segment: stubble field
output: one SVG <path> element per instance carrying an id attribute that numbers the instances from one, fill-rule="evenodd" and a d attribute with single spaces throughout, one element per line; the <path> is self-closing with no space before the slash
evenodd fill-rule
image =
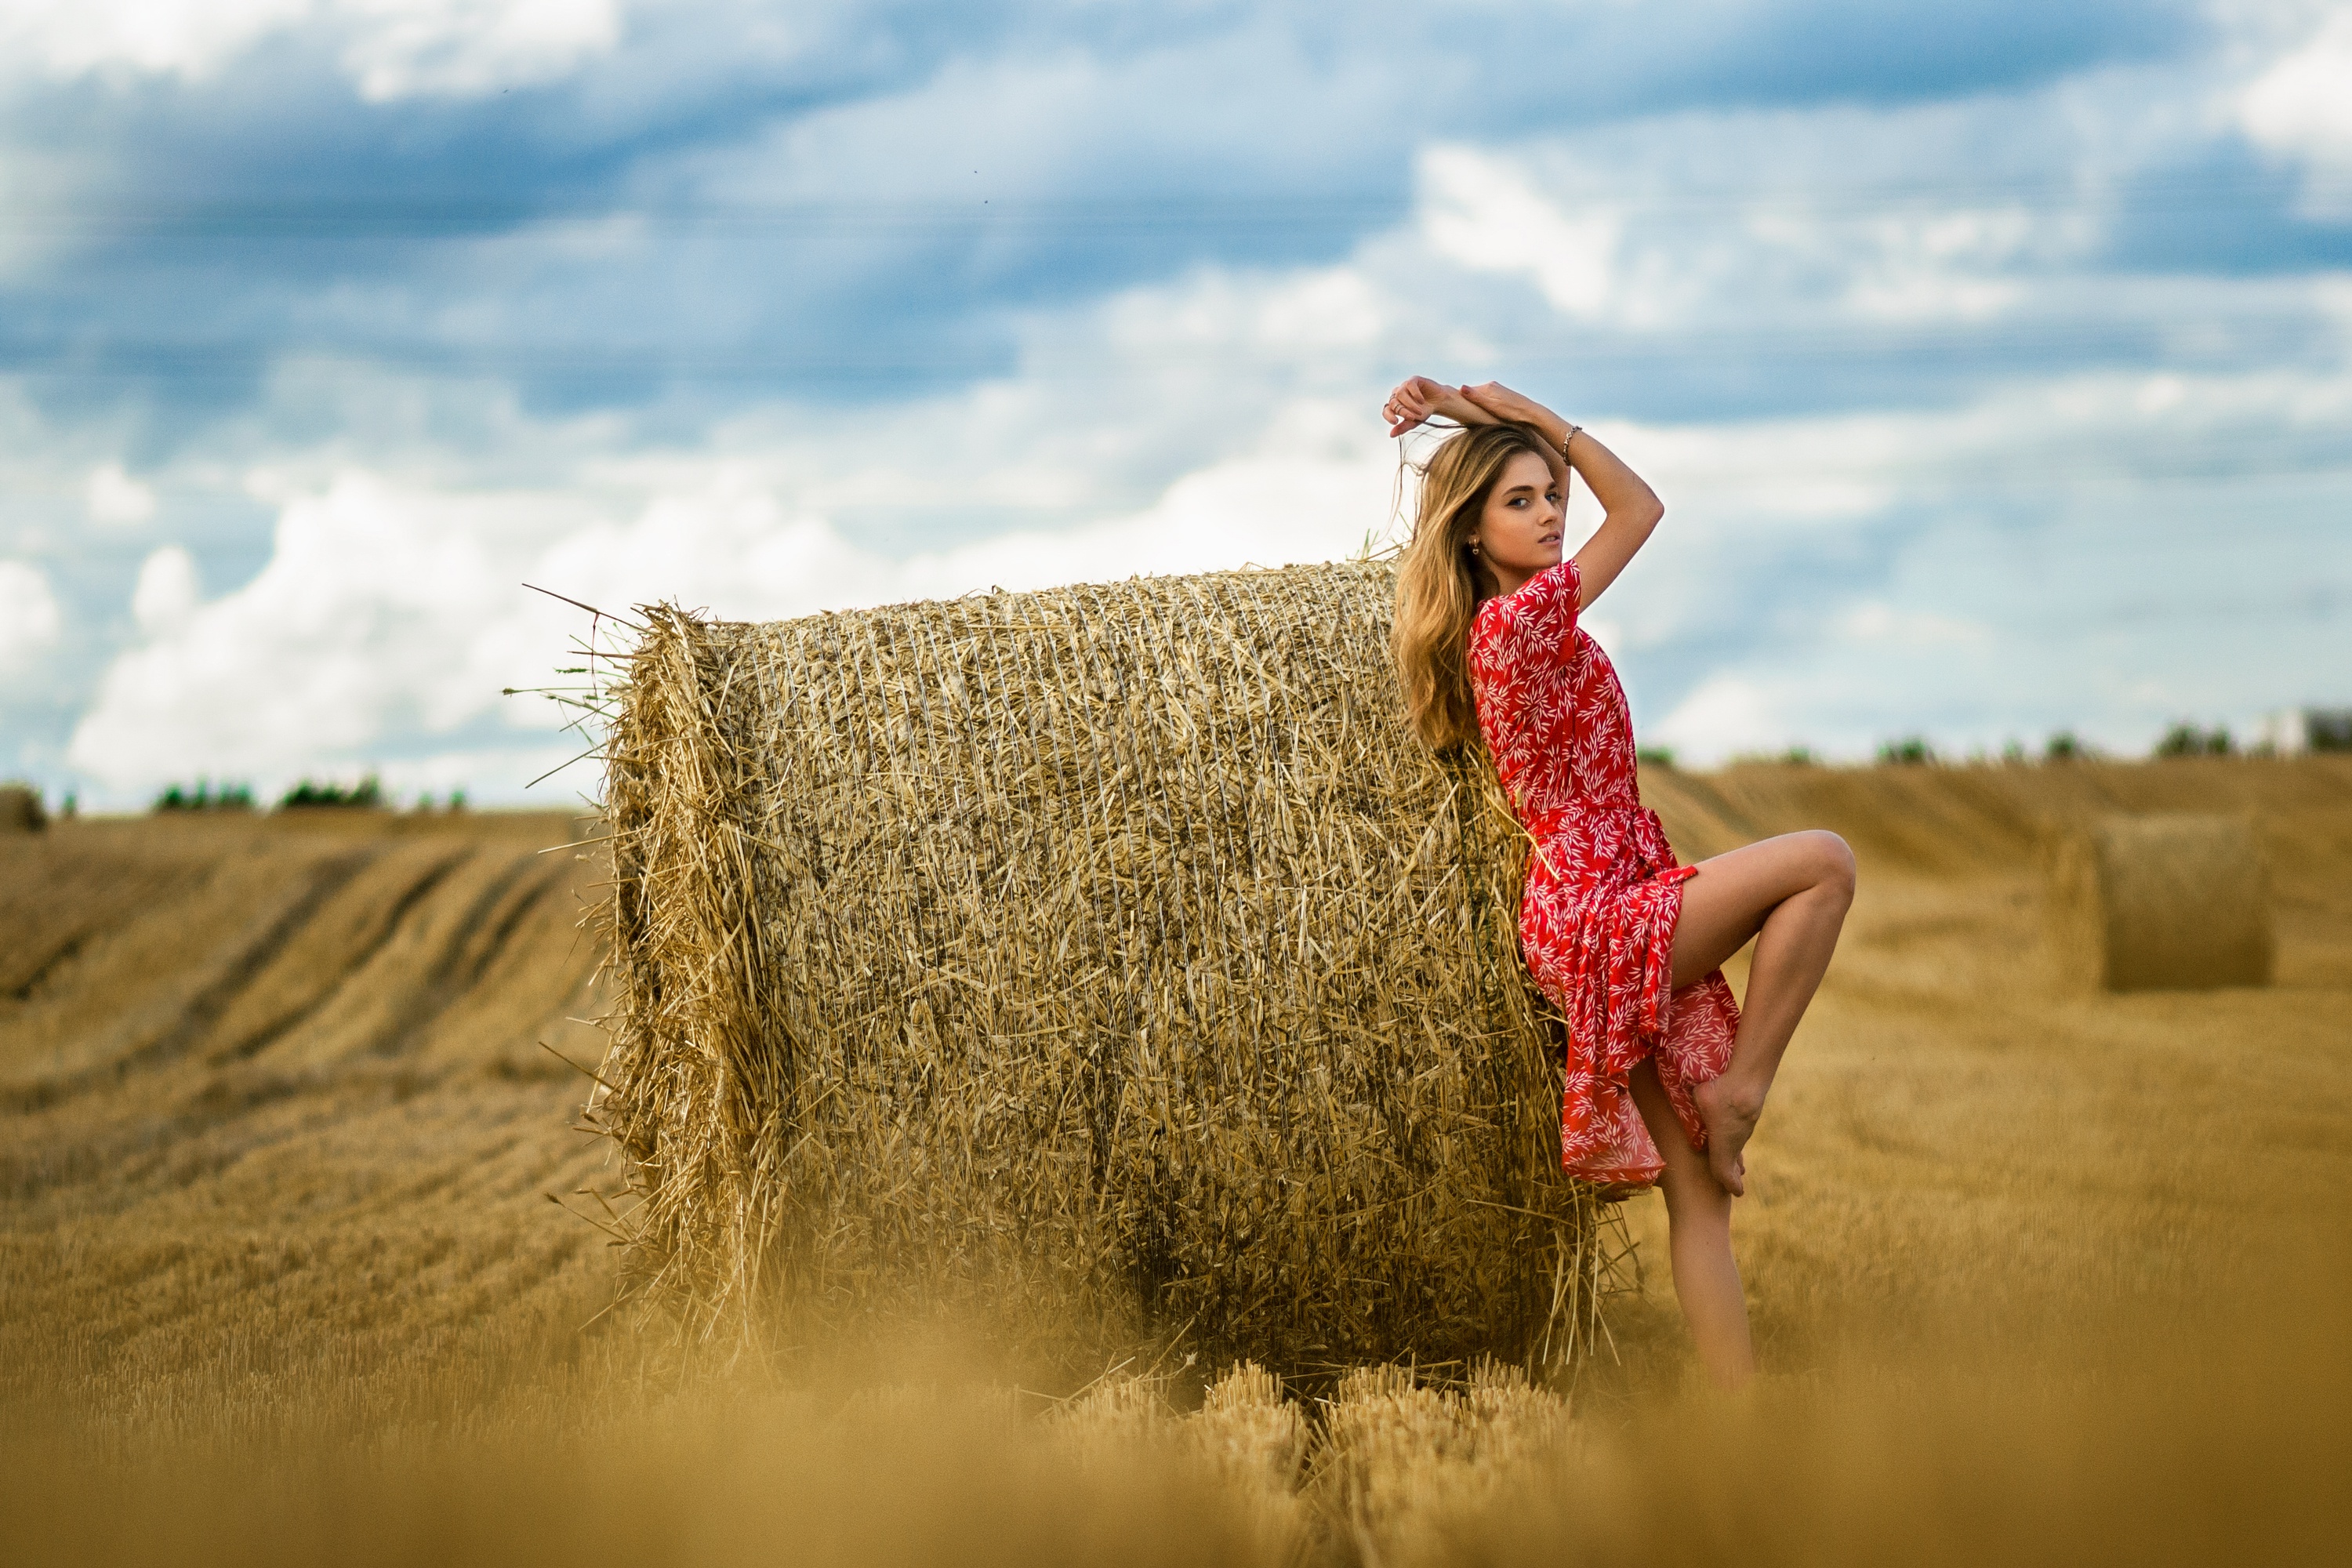
<path id="1" fill-rule="evenodd" d="M 694 1355 L 612 1300 L 604 1150 L 573 1124 L 599 1053 L 592 940 L 575 929 L 597 882 L 565 816 L 215 816 L 69 823 L 0 844 L 0 1508 L 23 1561 L 507 1561 L 616 1553 L 648 1562 L 1000 1561 L 2295 1560 L 2327 1551 L 2345 1521 L 2352 1246 L 2352 762 L 2207 760 L 2135 765 L 1649 773 L 1643 787 L 1687 858 L 1793 826 L 1832 826 L 1855 845 L 1863 883 L 1846 943 L 1775 1092 L 1738 1223 L 1766 1377 L 1737 1402 L 1697 1388 L 1664 1279 L 1658 1201 L 1626 1205 L 1637 1282 L 1611 1314 L 1615 1346 L 1559 1391 L 1363 1378 L 1336 1405 L 1200 1396 L 1222 1368 L 1123 1368 L 1091 1389 L 1035 1385 L 943 1340 Z M 2111 809 L 2246 812 L 2269 854 L 2281 957 L 2270 989 L 2107 997 L 2067 985 L 2042 942 L 2038 847 L 2050 826 Z"/>

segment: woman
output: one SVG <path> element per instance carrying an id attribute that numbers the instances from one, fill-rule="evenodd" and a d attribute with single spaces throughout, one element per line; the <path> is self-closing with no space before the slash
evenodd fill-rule
<path id="1" fill-rule="evenodd" d="M 1532 977 L 1570 1022 L 1562 1115 L 1563 1167 L 1619 1194 L 1655 1183 L 1665 1191 L 1675 1289 L 1704 1363 L 1717 1384 L 1735 1387 L 1753 1373 L 1752 1345 L 1730 1232 L 1732 1200 L 1744 1193 L 1744 1155 L 1784 1049 L 1827 968 L 1853 892 L 1854 861 L 1844 841 L 1828 831 L 1789 834 L 1683 868 L 1638 795 L 1631 724 L 1613 668 L 1577 618 L 1616 579 L 1658 523 L 1664 509 L 1649 487 L 1594 437 L 1499 384 L 1457 388 L 1417 377 L 1399 385 L 1382 409 L 1398 437 L 1436 416 L 1463 425 L 1423 465 L 1416 529 L 1402 561 L 1393 645 L 1412 718 L 1422 738 L 1437 750 L 1483 740 L 1532 847 L 1521 910 L 1521 946 Z M 1572 559 L 1562 552 L 1570 472 L 1583 475 L 1606 515 Z M 1756 942 L 1744 1009 L 1736 1004 L 1718 967 L 1752 938 Z"/>

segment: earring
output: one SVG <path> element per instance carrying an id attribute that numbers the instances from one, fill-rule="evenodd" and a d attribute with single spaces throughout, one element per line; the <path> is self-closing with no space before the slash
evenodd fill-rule
<path id="1" fill-rule="evenodd" d="M 1475 556 L 1480 554 L 1480 546 L 1477 540 L 1472 539 L 1468 543 L 1471 553 Z"/>

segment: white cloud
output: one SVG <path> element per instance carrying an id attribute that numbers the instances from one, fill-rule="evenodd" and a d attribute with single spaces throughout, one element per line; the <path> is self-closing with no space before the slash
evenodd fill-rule
<path id="1" fill-rule="evenodd" d="M 1297 365 L 1322 355 L 1378 348 L 1395 314 L 1381 285 L 1355 265 L 1265 274 L 1208 268 L 1164 286 L 1132 289 L 1110 299 L 1100 308 L 1058 326 L 1088 346 L 1139 358 L 1181 352 L 1247 352 Z"/>
<path id="2" fill-rule="evenodd" d="M 283 510 L 268 565 L 241 589 L 197 605 L 191 566 L 173 550 L 157 551 L 142 572 L 135 605 L 145 641 L 117 657 L 69 743 L 71 763 L 124 793 L 197 773 L 255 779 L 268 786 L 310 767 L 362 760 L 399 731 L 448 730 L 497 700 L 472 669 L 482 632 L 511 612 L 512 578 L 496 570 L 485 541 L 515 531 L 514 513 L 528 511 L 529 497 L 450 500 L 402 494 L 371 477 L 354 474 Z"/>
<path id="3" fill-rule="evenodd" d="M 1606 205 L 1571 214 L 1539 192 L 1513 160 L 1464 146 L 1441 146 L 1423 151 L 1418 161 L 1420 223 L 1430 245 L 1440 254 L 1474 271 L 1524 275 L 1533 279 L 1554 309 L 1572 318 L 1594 319 L 1612 308 L 1622 223 Z"/>
<path id="4" fill-rule="evenodd" d="M 208 78 L 271 35 L 311 24 L 343 37 L 342 64 L 366 98 L 379 100 L 426 94 L 469 96 L 556 77 L 619 42 L 621 16 L 618 0 L 15 0 L 0 13 L 0 58 L 13 58 L 59 79 L 113 74 L 171 76 L 192 81 Z"/>
<path id="5" fill-rule="evenodd" d="M 1336 558 L 1360 550 L 1384 513 L 1392 469 L 1375 453 L 1350 459 L 1275 452 L 1238 457 L 1187 475 L 1142 511 L 1058 531 L 1016 530 L 967 544 L 894 558 L 854 544 L 823 517 L 794 513 L 744 465 L 719 465 L 702 486 L 656 496 L 631 523 L 593 526 L 551 546 L 531 565 L 535 583 L 603 608 L 620 610 L 653 599 L 672 600 L 730 619 L 763 619 L 1002 588 L 1014 591 L 1151 574 L 1176 574 Z"/>
<path id="6" fill-rule="evenodd" d="M 268 34 L 302 20 L 312 9 L 311 0 L 14 0 L 0 14 L 0 56 L 10 56 L 64 79 L 109 70 L 199 79 L 208 75 Z"/>
<path id="7" fill-rule="evenodd" d="M 468 96 L 562 76 L 589 56 L 608 51 L 619 41 L 621 13 L 617 0 L 338 0 L 341 9 L 357 25 L 342 58 L 366 98 L 379 101 L 423 94 Z"/>
<path id="8" fill-rule="evenodd" d="M 612 612 L 662 599 L 730 618 L 760 619 L 984 590 L 1328 558 L 1355 551 L 1385 509 L 1392 468 L 1373 439 L 1351 452 L 1296 451 L 1281 442 L 1186 475 L 1148 509 L 1059 531 L 1024 531 L 895 558 L 852 543 L 824 516 L 795 508 L 760 465 L 719 459 L 665 468 L 665 481 L 627 520 L 583 518 L 577 500 L 557 492 L 434 492 L 355 470 L 284 501 L 268 565 L 241 589 L 201 602 L 192 560 L 176 545 L 150 555 L 132 598 L 142 643 L 117 656 L 69 743 L 69 761 L 120 798 L 199 773 L 251 779 L 269 792 L 302 772 L 352 772 L 398 748 L 425 754 L 384 771 L 436 788 L 465 784 L 487 798 L 511 797 L 526 778 L 564 755 L 561 740 L 498 739 L 482 728 L 551 728 L 552 707 L 500 698 L 500 688 L 541 686 L 586 617 L 521 585 L 529 583 Z M 433 739 L 472 736 L 463 748 Z"/>
<path id="9" fill-rule="evenodd" d="M 1219 462 L 1181 479 L 1151 508 L 1139 514 L 1064 533 L 1018 532 L 905 563 L 904 580 L 923 596 L 947 596 L 984 587 L 1034 588 L 1065 583 L 1113 580 L 1139 574 L 1179 574 L 1340 558 L 1355 552 L 1381 533 L 1393 468 L 1385 461 L 1268 454 Z"/>
<path id="10" fill-rule="evenodd" d="M 1887 218 L 1867 226 L 1871 262 L 1857 271 L 1848 298 L 1861 314 L 1895 321 L 1980 320 L 1995 315 L 2024 296 L 2023 282 L 2000 274 L 2026 253 L 2036 234 L 2033 217 L 2021 210 L 1943 211 L 1923 217 Z"/>
<path id="11" fill-rule="evenodd" d="M 62 628 L 62 614 L 46 574 L 35 565 L 16 561 L 0 560 L 0 673 L 14 673 L 28 668 L 57 643 Z"/>
<path id="12" fill-rule="evenodd" d="M 1944 167 L 1961 151 L 1977 159 L 2056 108 L 1990 101 L 1963 110 L 1948 104 L 1874 110 L 1693 111 L 1619 123 L 1577 136 L 1505 147 L 1433 146 L 1418 157 L 1416 232 L 1433 255 L 1468 272 L 1528 278 L 1562 319 L 1612 333 L 1713 330 L 1799 338 L 1869 331 L 1884 324 L 1979 323 L 2004 316 L 2096 249 L 2105 222 L 2094 190 L 2080 206 L 2053 208 L 1978 195 L 2002 179 L 2000 170 L 1976 170 L 1957 182 L 1922 183 L 1921 166 Z M 2050 150 L 2034 149 L 2035 174 L 2047 175 Z M 2049 124 L 2049 133 L 2080 139 L 2080 129 Z"/>
<path id="13" fill-rule="evenodd" d="M 2298 48 L 2280 58 L 2245 88 L 2238 105 L 2240 121 L 2258 145 L 2337 169 L 2352 168 L 2352 16 L 2337 15 Z"/>
<path id="14" fill-rule="evenodd" d="M 143 634 L 153 639 L 173 637 L 182 633 L 197 612 L 202 595 L 197 568 L 191 554 L 182 546 L 173 545 L 155 550 L 143 563 L 134 587 L 131 603 L 134 619 Z"/>
<path id="15" fill-rule="evenodd" d="M 706 480 L 693 489 L 655 495 L 633 521 L 593 525 L 546 546 L 528 565 L 532 584 L 624 615 L 638 604 L 667 600 L 726 619 L 773 619 L 887 596 L 887 565 L 850 548 L 823 517 L 790 510 L 755 474 L 737 465 L 712 465 Z"/>
<path id="16" fill-rule="evenodd" d="M 152 488 L 129 476 L 120 462 L 110 462 L 92 469 L 85 490 L 86 511 L 93 521 L 112 525 L 134 525 L 152 518 L 158 505 Z"/>

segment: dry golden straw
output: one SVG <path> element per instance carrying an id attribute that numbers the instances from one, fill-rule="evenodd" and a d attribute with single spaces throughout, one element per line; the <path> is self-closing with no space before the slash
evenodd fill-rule
<path id="1" fill-rule="evenodd" d="M 1515 937 L 1524 843 L 1483 760 L 1432 758 L 1407 732 L 1385 650 L 1394 578 L 1385 563 L 1364 562 L 981 596 L 759 626 L 650 608 L 606 742 L 617 1010 L 596 1115 L 625 1149 L 639 1194 L 635 1234 L 646 1277 L 711 1325 L 727 1308 L 775 1298 L 802 1310 L 990 1309 L 1002 1321 L 1097 1323 L 1295 1373 L 1370 1358 L 1564 1360 L 1591 1333 L 1601 1276 L 1594 1194 L 1558 1173 L 1556 1025 L 1525 978 Z"/>
<path id="2" fill-rule="evenodd" d="M 2243 818 L 2222 816 L 2166 815 L 2101 819 L 2063 841 L 2053 860 L 2050 903 L 2055 944 L 2069 972 L 2080 981 L 2112 992 L 2269 984 L 2274 957 L 2267 879 L 2254 832 Z"/>

